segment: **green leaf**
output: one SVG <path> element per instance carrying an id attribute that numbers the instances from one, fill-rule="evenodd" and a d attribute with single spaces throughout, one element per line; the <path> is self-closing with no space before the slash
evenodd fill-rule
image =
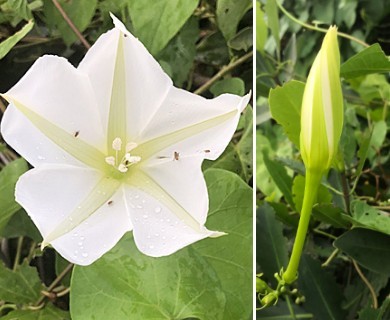
<path id="1" fill-rule="evenodd" d="M 334 320 L 345 319 L 345 313 L 341 306 L 343 298 L 340 288 L 338 287 L 334 278 L 323 269 L 321 267 L 320 262 L 315 260 L 306 254 L 301 257 L 301 262 L 299 270 L 299 278 L 298 276 L 299 287 L 307 300 L 304 305 L 305 309 L 313 313 L 315 319 L 325 319 Z"/>
<path id="2" fill-rule="evenodd" d="M 199 0 L 161 0 L 157 1 L 153 0 L 146 0 L 142 1 L 132 0 L 128 4 L 128 9 L 133 25 L 135 35 L 140 38 L 141 42 L 148 48 L 152 55 L 159 53 L 178 32 L 195 10 L 198 4 Z"/>
<path id="3" fill-rule="evenodd" d="M 241 19 L 244 15 L 252 6 L 252 0 L 243 0 L 239 1 L 233 0 L 217 0 L 217 9 L 216 11 L 218 26 L 224 36 L 226 40 L 230 40 L 236 33 L 237 27 Z"/>
<path id="4" fill-rule="evenodd" d="M 20 158 L 10 163 L 0 171 L 0 232 L 6 225 L 14 213 L 20 209 L 20 205 L 16 203 L 14 194 L 15 190 L 15 186 L 17 181 L 22 174 L 28 170 L 27 164 L 25 160 L 21 158 Z"/>
<path id="5" fill-rule="evenodd" d="M 87 267 L 75 267 L 71 282 L 71 311 L 72 319 L 103 318 L 126 319 L 130 318 L 143 319 L 184 319 L 188 318 L 209 319 L 248 319 L 252 309 L 252 190 L 238 176 L 224 170 L 208 169 L 205 174 L 210 196 L 210 207 L 207 228 L 222 230 L 229 234 L 217 239 L 205 239 L 170 256 L 158 258 L 147 257 L 139 252 L 130 236 L 126 236 L 108 253 L 92 265 Z"/>
<path id="6" fill-rule="evenodd" d="M 269 159 L 268 155 L 265 151 L 263 154 L 263 160 L 266 167 L 270 175 L 275 183 L 279 189 L 283 194 L 286 200 L 292 208 L 296 208 L 293 200 L 292 191 L 292 178 L 288 175 L 284 166 L 277 162 Z"/>
<path id="7" fill-rule="evenodd" d="M 386 297 L 381 307 L 377 309 L 374 309 L 370 307 L 367 307 L 363 309 L 359 312 L 359 320 L 379 320 L 386 319 L 384 315 L 388 308 L 389 308 L 390 302 L 390 296 Z"/>
<path id="8" fill-rule="evenodd" d="M 245 84 L 243 80 L 239 78 L 235 77 L 231 77 L 233 78 L 228 78 L 220 80 L 213 84 L 210 88 L 210 92 L 215 96 L 221 95 L 221 94 L 225 93 L 229 93 L 238 95 L 243 96 L 245 93 Z"/>
<path id="9" fill-rule="evenodd" d="M 374 73 L 390 72 L 390 62 L 378 43 L 377 43 L 358 53 L 349 59 L 341 65 L 341 76 L 347 79 L 351 78 L 358 77 Z"/>
<path id="10" fill-rule="evenodd" d="M 7 268 L 0 262 L 0 300 L 16 303 L 31 303 L 36 301 L 40 296 L 40 290 L 42 286 L 39 279 L 37 271 L 35 268 L 29 266 L 26 260 L 22 265 L 18 266 L 17 270 L 13 271 Z"/>
<path id="11" fill-rule="evenodd" d="M 260 3 L 259 1 L 256 1 L 256 50 L 263 53 L 264 51 L 265 41 L 266 43 L 268 33 L 267 30 L 267 26 L 264 19 L 264 13 L 261 8 Z"/>
<path id="12" fill-rule="evenodd" d="M 237 142 L 231 142 L 221 156 L 215 161 L 209 161 L 205 162 L 204 168 L 219 168 L 234 172 L 239 175 L 248 183 L 253 174 L 253 167 L 252 163 L 253 159 L 253 142 L 252 136 L 253 132 L 252 121 L 252 108 L 247 107 L 245 110 L 240 120 L 239 127 L 241 126 L 243 131 L 240 140 Z M 218 89 L 213 91 L 216 92 Z"/>
<path id="13" fill-rule="evenodd" d="M 379 121 L 374 124 L 372 133 L 368 150 L 367 154 L 367 158 L 369 159 L 371 163 L 373 163 L 378 151 L 381 147 L 385 139 L 387 131 L 387 125 L 385 121 L 381 120 L 382 121 Z"/>
<path id="14" fill-rule="evenodd" d="M 2 317 L 2 320 L 54 320 L 52 319 L 59 320 L 69 320 L 70 318 L 69 313 L 62 310 L 56 307 L 50 303 L 47 303 L 44 308 L 37 310 L 18 310 L 12 311 L 5 316 Z"/>
<path id="15" fill-rule="evenodd" d="M 265 12 L 267 16 L 268 22 L 268 26 L 270 29 L 276 45 L 278 58 L 279 57 L 280 59 L 280 48 L 279 23 L 278 10 L 276 2 L 278 0 L 268 0 L 265 5 Z"/>
<path id="16" fill-rule="evenodd" d="M 341 235 L 334 243 L 335 247 L 343 251 L 358 262 L 360 264 L 366 268 L 375 272 L 385 274 L 390 274 L 390 236 L 379 232 L 364 228 L 355 228 Z"/>
<path id="17" fill-rule="evenodd" d="M 0 59 L 7 55 L 8 52 L 23 38 L 31 31 L 34 25 L 34 23 L 31 19 L 28 23 L 23 26 L 23 28 L 2 42 L 0 44 Z"/>
<path id="18" fill-rule="evenodd" d="M 197 47 L 197 61 L 207 64 L 210 64 L 219 67 L 226 64 L 230 61 L 229 58 L 229 50 L 225 40 L 223 36 L 220 32 L 215 32 L 203 38 Z"/>
<path id="19" fill-rule="evenodd" d="M 257 318 L 255 319 L 262 320 L 285 320 L 308 319 L 313 319 L 313 315 L 305 310 L 301 307 L 290 301 L 294 314 L 293 316 L 287 303 L 279 298 L 278 303 L 274 306 L 260 310 L 256 312 Z"/>
<path id="20" fill-rule="evenodd" d="M 172 78 L 176 86 L 181 87 L 186 80 L 193 65 L 196 51 L 196 45 L 199 35 L 198 21 L 195 17 L 191 17 L 184 25 L 182 29 L 177 34 L 159 54 L 158 59 L 161 65 L 161 61 L 168 63 L 170 68 L 171 72 L 167 72 Z"/>
<path id="21" fill-rule="evenodd" d="M 36 242 L 42 241 L 42 237 L 37 228 L 34 224 L 31 219 L 26 212 L 22 208 L 12 215 L 12 216 L 6 225 L 2 230 L 0 228 L 0 237 L 9 238 L 15 238 L 21 236 L 26 236 L 32 239 Z"/>
<path id="22" fill-rule="evenodd" d="M 351 208 L 352 216 L 347 215 L 343 215 L 344 219 L 351 222 L 356 226 L 360 226 L 372 229 L 378 231 L 382 232 L 390 236 L 390 223 L 389 214 L 380 211 L 372 207 L 366 203 L 358 200 L 352 201 Z"/>
<path id="23" fill-rule="evenodd" d="M 88 27 L 95 13 L 97 5 L 97 0 L 80 0 L 76 1 L 58 0 L 59 3 L 70 19 L 78 30 L 82 32 Z M 44 1 L 44 13 L 48 26 L 52 29 L 57 28 L 61 35 L 66 45 L 69 46 L 73 43 L 78 39 L 76 35 L 62 16 L 58 10 L 54 5 L 52 1 Z"/>
<path id="24" fill-rule="evenodd" d="M 293 185 L 292 186 L 292 190 L 294 201 L 295 207 L 298 212 L 301 212 L 303 200 L 305 189 L 305 177 L 300 175 L 297 175 L 294 179 Z M 327 188 L 326 188 L 322 185 L 320 185 L 318 191 L 316 203 L 329 203 L 332 199 L 332 197 L 330 193 Z"/>
<path id="25" fill-rule="evenodd" d="M 216 319 L 222 319 L 217 315 L 223 313 L 225 302 L 225 298 L 214 270 L 210 269 L 204 258 L 198 255 L 192 250 L 182 250 L 174 255 L 175 259 L 171 257 L 152 258 L 144 255 L 138 251 L 131 237 L 127 236 L 113 249 L 90 267 L 75 267 L 71 282 L 71 311 L 72 319 L 101 318 L 128 319 L 132 318 L 147 319 L 182 319 L 195 316 Z"/>
<path id="26" fill-rule="evenodd" d="M 326 204 L 320 204 L 313 207 L 313 212 L 312 210 L 313 218 L 317 219 L 318 220 L 327 224 L 329 224 L 336 228 L 349 228 L 350 224 L 343 218 L 343 211 L 341 208 L 333 206 L 332 204 L 328 204 L 324 203 Z"/>
<path id="27" fill-rule="evenodd" d="M 257 211 L 256 234 L 257 234 L 256 241 L 256 258 L 257 262 L 268 279 L 274 281 L 274 284 L 276 284 L 274 277 L 273 278 L 274 273 L 279 272 L 281 268 L 286 267 L 288 262 L 287 241 L 283 235 L 283 224 L 276 220 L 274 209 L 270 205 L 265 202 L 264 204 L 259 207 Z"/>
<path id="28" fill-rule="evenodd" d="M 287 83 L 282 87 L 278 87 L 270 90 L 269 98 L 270 110 L 273 118 L 281 125 L 282 125 L 285 132 L 289 139 L 299 148 L 300 122 L 300 114 L 301 106 L 305 84 L 294 80 Z"/>
<path id="29" fill-rule="evenodd" d="M 243 49 L 246 53 L 253 45 L 253 28 L 251 27 L 246 27 L 238 32 L 237 34 L 228 41 L 228 46 L 233 49 L 238 51 Z"/>

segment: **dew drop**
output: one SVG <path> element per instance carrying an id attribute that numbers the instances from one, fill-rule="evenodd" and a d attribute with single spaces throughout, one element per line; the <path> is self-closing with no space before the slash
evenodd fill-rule
<path id="1" fill-rule="evenodd" d="M 148 234 L 147 239 L 151 239 L 151 236 L 149 235 Z"/>
<path id="2" fill-rule="evenodd" d="M 77 243 L 79 244 L 77 245 L 82 246 L 83 244 L 83 242 L 81 241 Z"/>
<path id="3" fill-rule="evenodd" d="M 82 253 L 83 258 L 84 257 L 88 257 L 88 253 L 84 253 L 86 252 Z"/>
<path id="4" fill-rule="evenodd" d="M 155 233 L 155 237 L 159 237 L 159 234 L 157 233 Z"/>
<path id="5" fill-rule="evenodd" d="M 45 160 L 46 158 L 42 156 L 38 156 L 38 158 L 37 156 L 38 160 Z"/>
<path id="6" fill-rule="evenodd" d="M 149 218 L 148 217 L 148 215 L 144 214 L 143 217 L 145 219 Z"/>
<path id="7" fill-rule="evenodd" d="M 138 199 L 139 197 L 138 193 L 137 195 L 134 196 L 135 199 Z"/>
<path id="8" fill-rule="evenodd" d="M 166 236 L 162 236 L 162 239 L 165 240 L 166 238 Z"/>
<path id="9" fill-rule="evenodd" d="M 156 207 L 154 211 L 156 212 L 154 213 L 160 213 L 162 209 L 160 207 Z"/>
<path id="10" fill-rule="evenodd" d="M 83 236 L 81 236 L 80 239 L 82 241 L 86 238 Z"/>
<path id="11" fill-rule="evenodd" d="M 139 209 L 140 209 L 144 208 L 140 205 L 135 206 Z"/>
<path id="12" fill-rule="evenodd" d="M 154 249 L 154 245 L 150 245 L 149 247 L 150 249 Z"/>

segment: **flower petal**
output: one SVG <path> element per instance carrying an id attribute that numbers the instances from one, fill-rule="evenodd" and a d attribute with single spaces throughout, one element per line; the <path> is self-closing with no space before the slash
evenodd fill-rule
<path id="1" fill-rule="evenodd" d="M 118 76 L 115 71 L 118 58 L 124 57 L 122 69 L 125 69 L 125 83 L 121 84 L 126 88 L 125 99 L 127 126 L 127 132 L 132 141 L 136 141 L 139 134 L 142 130 L 145 123 L 149 122 L 152 117 L 164 99 L 168 91 L 172 87 L 172 82 L 159 65 L 139 40 L 130 34 L 119 20 L 113 17 L 116 28 L 108 32 L 100 37 L 86 55 L 80 64 L 78 69 L 88 75 L 93 86 L 102 117 L 103 128 L 107 131 L 109 122 L 109 113 L 113 103 L 124 99 L 121 97 L 116 97 L 112 95 L 124 94 L 123 91 L 114 90 L 113 82 Z M 124 50 L 120 54 L 118 50 Z"/>
<path id="2" fill-rule="evenodd" d="M 64 59 L 52 56 L 44 56 L 37 61 L 20 81 L 3 96 L 11 102 L 10 109 L 2 122 L 2 132 L 6 140 L 34 166 L 44 163 L 64 163 L 82 166 L 81 162 L 87 165 L 103 169 L 105 167 L 103 150 L 105 141 L 103 137 L 99 118 L 94 107 L 94 100 L 88 78 L 81 74 Z"/>
<path id="3" fill-rule="evenodd" d="M 6 142 L 10 145 L 30 163 L 34 167 L 47 163 L 63 163 L 76 166 L 85 167 L 86 165 L 79 161 L 57 145 L 37 128 L 27 117 L 12 104 L 9 104 L 5 112 L 1 124 L 1 133 Z"/>
<path id="4" fill-rule="evenodd" d="M 53 56 L 43 56 L 37 60 L 29 70 L 16 85 L 3 95 L 9 102 L 13 102 L 16 107 L 20 104 L 56 125 L 72 135 L 77 134 L 77 138 L 84 141 L 105 153 L 105 141 L 99 116 L 96 110 L 96 101 L 88 78 L 84 74 L 77 71 L 66 59 Z"/>
<path id="5" fill-rule="evenodd" d="M 95 191 L 96 187 L 103 177 L 101 173 L 95 170 L 61 165 L 45 165 L 31 170 L 22 176 L 19 180 L 16 187 L 16 199 L 26 210 L 42 234 L 45 239 L 64 222 L 77 210 L 84 214 L 78 207 Z M 75 263 L 85 265 L 93 262 L 115 245 L 125 232 L 131 230 L 132 227 L 124 201 L 122 189 L 120 188 L 110 194 L 101 193 L 101 200 L 96 210 L 82 221 L 50 242 L 57 251 L 68 260 Z M 89 209 L 85 207 L 86 212 Z"/>
<path id="6" fill-rule="evenodd" d="M 204 219 L 202 216 L 194 217 L 187 211 L 169 194 L 157 183 L 146 174 L 138 170 L 132 178 L 139 182 L 135 184 L 130 184 L 125 188 L 126 200 L 131 211 L 130 215 L 133 226 L 133 233 L 135 242 L 140 251 L 150 256 L 157 257 L 169 255 L 186 246 L 202 239 L 209 237 L 217 237 L 225 234 L 221 232 L 207 230 L 196 218 Z M 198 199 L 191 199 L 195 201 Z"/>
<path id="7" fill-rule="evenodd" d="M 215 160 L 224 150 L 231 139 L 233 134 L 236 129 L 241 111 L 245 108 L 249 101 L 250 95 L 241 97 L 229 94 L 224 94 L 214 99 L 206 99 L 181 89 L 178 89 L 173 87 L 159 109 L 154 116 L 141 135 L 142 141 L 136 152 L 144 159 L 154 156 L 156 157 L 169 156 L 177 152 L 185 156 L 199 153 L 203 153 L 207 159 Z"/>
<path id="8" fill-rule="evenodd" d="M 208 196 L 206 183 L 201 169 L 201 165 L 204 159 L 204 155 L 200 154 L 193 156 L 182 156 L 179 154 L 176 159 L 172 156 L 165 159 L 154 159 L 141 166 L 142 170 L 163 189 L 185 210 L 202 226 L 206 221 L 208 209 Z"/>

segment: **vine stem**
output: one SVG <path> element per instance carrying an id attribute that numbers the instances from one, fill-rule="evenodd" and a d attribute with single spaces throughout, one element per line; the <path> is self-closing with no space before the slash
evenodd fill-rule
<path id="1" fill-rule="evenodd" d="M 275 1 L 280 10 L 289 18 L 296 23 L 308 29 L 325 33 L 329 30 L 311 25 L 301 21 L 292 15 L 276 0 L 277 1 Z M 337 31 L 337 34 L 341 37 L 343 37 L 353 41 L 365 47 L 369 47 L 369 44 L 357 38 L 342 32 Z"/>
<path id="2" fill-rule="evenodd" d="M 52 0 L 52 1 L 54 5 L 60 13 L 69 26 L 83 44 L 87 49 L 87 50 L 90 49 L 91 46 L 81 33 L 77 28 L 64 10 L 60 4 L 57 0 Z"/>
<path id="3" fill-rule="evenodd" d="M 71 262 L 57 277 L 50 285 L 47 290 L 47 292 L 51 292 L 57 285 L 72 269 L 74 265 Z M 47 297 L 44 295 L 42 295 L 35 304 L 36 307 L 39 307 L 45 299 Z"/>
<path id="4" fill-rule="evenodd" d="M 357 272 L 364 283 L 365 283 L 369 290 L 372 297 L 373 308 L 376 309 L 378 308 L 378 302 L 377 300 L 375 291 L 371 284 L 365 276 L 361 270 L 359 266 L 353 258 L 352 261 L 352 262 Z"/>
<path id="5" fill-rule="evenodd" d="M 238 59 L 233 61 L 227 65 L 221 68 L 221 70 L 200 87 L 196 90 L 195 89 L 194 93 L 199 95 L 205 91 L 210 87 L 218 80 L 224 76 L 224 75 L 238 66 L 245 62 L 253 56 L 253 52 L 251 50 L 250 52 L 246 54 Z"/>
<path id="6" fill-rule="evenodd" d="M 18 267 L 21 254 L 23 241 L 23 236 L 21 236 L 18 238 L 17 247 L 14 263 L 13 267 L 13 271 L 16 271 L 17 267 Z"/>
<path id="7" fill-rule="evenodd" d="M 290 284 L 296 280 L 297 276 L 297 272 L 306 236 L 313 204 L 316 199 L 318 190 L 322 177 L 322 173 L 317 172 L 310 170 L 306 170 L 305 188 L 303 202 L 298 228 L 296 236 L 294 243 L 292 252 L 288 266 L 285 272 L 283 272 L 283 279 L 286 283 Z"/>

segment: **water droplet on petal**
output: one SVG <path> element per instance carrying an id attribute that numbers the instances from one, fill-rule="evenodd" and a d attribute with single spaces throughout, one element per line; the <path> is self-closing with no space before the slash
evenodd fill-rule
<path id="1" fill-rule="evenodd" d="M 83 244 L 83 242 L 81 241 L 77 243 L 79 244 L 77 245 L 82 246 Z"/>
<path id="2" fill-rule="evenodd" d="M 150 249 L 154 249 L 154 245 L 150 245 L 149 247 Z"/>
<path id="3" fill-rule="evenodd" d="M 148 215 L 144 214 L 143 217 L 145 219 L 149 218 L 148 217 Z"/>
<path id="4" fill-rule="evenodd" d="M 160 207 L 156 207 L 155 209 L 155 213 L 160 213 L 162 209 Z"/>
<path id="5" fill-rule="evenodd" d="M 140 205 L 135 206 L 139 209 L 140 209 L 144 208 Z"/>
<path id="6" fill-rule="evenodd" d="M 84 253 L 86 252 L 82 253 L 83 258 L 84 257 L 88 257 L 88 253 Z"/>
<path id="7" fill-rule="evenodd" d="M 37 158 L 39 159 L 37 160 L 45 160 L 46 158 L 42 156 L 39 155 Z"/>

